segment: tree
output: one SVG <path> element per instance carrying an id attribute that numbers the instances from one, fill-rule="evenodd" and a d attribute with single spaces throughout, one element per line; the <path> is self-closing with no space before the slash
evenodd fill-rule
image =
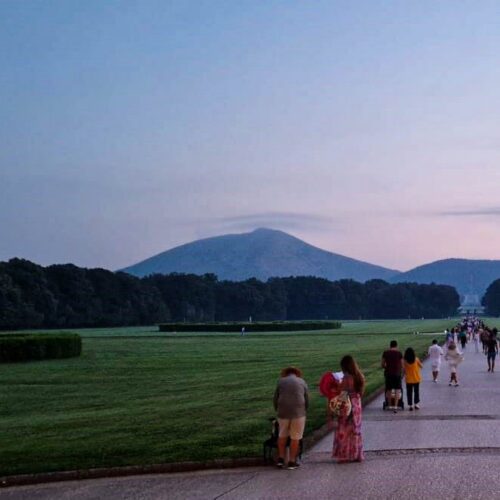
<path id="1" fill-rule="evenodd" d="M 20 299 L 23 304 L 22 308 L 23 314 L 19 327 L 41 327 L 50 324 L 57 315 L 57 301 L 49 287 L 46 272 L 44 268 L 27 260 L 15 258 L 6 263 L 0 263 L 0 271 L 9 276 L 13 285 L 20 292 Z"/>
<path id="2" fill-rule="evenodd" d="M 482 304 L 486 309 L 486 313 L 493 316 L 500 316 L 500 279 L 497 279 L 490 284 L 487 289 L 482 299 Z"/>
<path id="3" fill-rule="evenodd" d="M 452 315 L 459 306 L 459 298 L 455 289 L 446 285 L 406 283 L 390 284 L 382 280 L 370 280 L 364 284 L 347 279 L 332 282 L 323 278 L 307 277 L 271 278 L 266 283 L 254 278 L 239 282 L 219 281 L 214 274 L 197 275 L 189 274 L 152 275 L 141 279 L 122 272 L 113 272 L 103 269 L 86 269 L 70 264 L 43 267 L 22 259 L 0 263 L 0 329 L 58 327 L 56 328 L 143 325 L 169 321 L 202 322 L 260 320 L 301 320 L 379 318 L 440 317 Z M 500 280 L 491 284 L 483 300 L 491 314 L 500 314 Z"/>
<path id="4" fill-rule="evenodd" d="M 157 288 L 163 301 L 167 306 L 170 312 L 172 321 L 205 322 L 215 321 L 215 286 L 217 282 L 217 278 L 212 274 L 206 274 L 202 276 L 191 274 L 183 274 L 173 273 L 169 275 L 156 274 L 142 279 L 142 281 Z"/>

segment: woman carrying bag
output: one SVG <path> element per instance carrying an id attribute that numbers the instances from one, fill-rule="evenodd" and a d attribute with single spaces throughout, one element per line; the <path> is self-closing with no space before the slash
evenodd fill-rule
<path id="1" fill-rule="evenodd" d="M 357 461 L 362 462 L 364 458 L 362 435 L 361 429 L 362 417 L 362 408 L 361 401 L 365 386 L 365 380 L 356 363 L 352 356 L 348 355 L 343 357 L 340 364 L 344 376 L 340 385 L 340 394 L 331 400 L 329 407 L 332 415 L 338 419 L 338 424 L 335 433 L 332 453 L 332 457 L 336 459 L 338 463 L 343 463 Z"/>

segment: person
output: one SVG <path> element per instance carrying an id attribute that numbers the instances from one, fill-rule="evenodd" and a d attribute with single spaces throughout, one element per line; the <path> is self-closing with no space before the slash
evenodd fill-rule
<path id="1" fill-rule="evenodd" d="M 318 384 L 319 393 L 326 398 L 326 405 L 327 413 L 328 417 L 331 416 L 330 411 L 330 401 L 334 398 L 340 394 L 340 384 L 343 378 L 343 374 L 340 370 L 340 372 L 326 371 L 322 376 Z M 333 419 L 329 418 L 327 419 L 327 423 L 329 430 L 333 430 L 334 426 Z"/>
<path id="2" fill-rule="evenodd" d="M 390 349 L 383 352 L 381 365 L 384 369 L 385 381 L 386 401 L 389 406 L 396 414 L 399 401 L 401 398 L 401 380 L 403 369 L 403 357 L 398 348 L 397 340 L 392 340 L 390 343 Z"/>
<path id="3" fill-rule="evenodd" d="M 431 367 L 433 379 L 433 383 L 437 383 L 439 373 L 441 364 L 441 360 L 444 354 L 443 349 L 438 344 L 437 339 L 434 339 L 431 345 L 428 350 L 428 355 L 431 361 Z"/>
<path id="4" fill-rule="evenodd" d="M 453 342 L 449 346 L 445 358 L 448 362 L 449 367 L 450 371 L 450 379 L 449 386 L 453 386 L 458 387 L 459 386 L 457 370 L 458 364 L 463 361 L 464 358 L 462 353 L 458 352 L 457 345 Z"/>
<path id="5" fill-rule="evenodd" d="M 283 369 L 275 391 L 273 401 L 274 407 L 277 412 L 279 426 L 278 449 L 279 458 L 277 464 L 280 467 L 285 467 L 286 444 L 290 437 L 289 459 L 287 469 L 296 469 L 299 465 L 296 460 L 299 447 L 299 443 L 303 436 L 306 419 L 306 415 L 309 404 L 309 399 L 308 386 L 303 378 L 301 370 L 295 367 L 291 366 Z"/>
<path id="6" fill-rule="evenodd" d="M 473 340 L 475 348 L 475 352 L 476 354 L 480 352 L 479 346 L 480 342 L 480 334 L 481 330 L 474 330 L 473 333 Z"/>
<path id="7" fill-rule="evenodd" d="M 462 351 L 466 349 L 467 337 L 466 330 L 464 329 L 462 329 L 459 334 L 459 340 L 461 344 L 462 350 Z"/>
<path id="8" fill-rule="evenodd" d="M 488 372 L 494 373 L 496 355 L 498 354 L 498 342 L 496 336 L 491 335 L 487 342 L 487 354 Z"/>
<path id="9" fill-rule="evenodd" d="M 410 347 L 406 349 L 404 356 L 404 372 L 406 381 L 407 399 L 409 411 L 413 411 L 413 404 L 415 404 L 414 408 L 417 410 L 420 409 L 419 402 L 420 404 L 419 390 L 419 386 L 422 379 L 421 373 L 422 363 L 420 359 L 416 356 L 413 348 Z"/>
<path id="10" fill-rule="evenodd" d="M 488 332 L 487 327 L 486 327 L 481 330 L 480 337 L 482 344 L 483 348 L 483 352 L 486 356 L 487 354 L 487 344 L 490 337 L 489 330 Z"/>
<path id="11" fill-rule="evenodd" d="M 446 333 L 445 344 L 445 349 L 447 350 L 449 345 L 453 342 L 454 336 L 454 329 L 453 327 L 451 331 L 446 330 L 447 334 Z"/>
<path id="12" fill-rule="evenodd" d="M 338 463 L 343 463 L 356 461 L 360 462 L 364 460 L 363 444 L 361 428 L 362 420 L 362 405 L 361 401 L 365 386 L 365 379 L 353 357 L 348 354 L 341 359 L 340 365 L 344 375 L 339 389 L 348 393 L 351 401 L 352 407 L 350 416 L 339 416 L 337 429 L 334 435 L 334 440 L 332 453 L 332 457 L 336 459 Z"/>

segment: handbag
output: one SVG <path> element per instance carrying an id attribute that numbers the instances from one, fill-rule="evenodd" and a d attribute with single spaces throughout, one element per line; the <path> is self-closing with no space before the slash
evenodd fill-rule
<path id="1" fill-rule="evenodd" d="M 330 400 L 329 404 L 329 408 L 331 413 L 333 417 L 338 417 L 347 418 L 351 415 L 352 411 L 352 403 L 348 392 L 343 390 L 340 394 Z"/>

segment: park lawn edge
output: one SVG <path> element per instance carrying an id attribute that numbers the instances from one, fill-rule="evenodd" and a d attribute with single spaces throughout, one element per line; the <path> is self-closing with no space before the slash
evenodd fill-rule
<path id="1" fill-rule="evenodd" d="M 180 472 L 184 470 L 197 470 L 226 467 L 237 467 L 262 464 L 263 460 L 260 456 L 260 451 L 258 447 L 241 454 L 229 453 L 225 456 L 202 456 L 197 460 L 189 456 L 183 457 L 176 461 L 174 457 L 161 457 L 158 461 L 151 455 L 152 460 L 137 461 L 133 460 L 121 460 L 121 466 L 119 460 L 109 460 L 107 464 L 100 466 L 96 464 L 81 464 L 60 463 L 61 467 L 54 463 L 48 467 L 39 467 L 43 470 L 23 470 L 0 473 L 0 487 L 18 484 L 26 484 L 42 482 L 41 475 L 53 476 L 61 473 L 62 477 L 58 479 L 47 479 L 46 481 L 81 479 L 89 478 L 89 471 L 92 471 L 92 477 L 99 477 L 143 474 L 165 472 Z M 326 435 L 329 431 L 321 432 L 325 426 L 324 407 L 317 404 L 320 400 L 316 400 L 315 414 L 311 414 L 311 422 L 305 438 L 305 446 L 308 451 L 313 444 Z M 368 385 L 367 396 L 362 400 L 365 406 L 372 397 L 376 397 L 381 389 L 382 382 L 380 378 L 374 383 Z M 380 332 L 371 330 L 359 332 L 363 335 L 372 336 Z M 410 334 L 409 330 L 403 333 L 398 330 L 390 332 L 390 334 Z M 303 337 L 309 337 L 310 333 L 301 332 Z M 355 332 L 346 332 L 342 337 L 349 336 Z M 269 337 L 266 335 L 254 334 L 258 337 Z M 121 337 L 112 335 L 109 340 Z M 14 478 L 21 482 L 13 482 Z M 29 477 L 35 478 L 29 481 Z M 422 333 L 427 330 L 421 330 Z"/>
<path id="2" fill-rule="evenodd" d="M 84 480 L 142 475 L 190 472 L 205 470 L 224 469 L 230 469 L 244 467 L 251 467 L 268 465 L 262 457 L 232 458 L 215 459 L 204 461 L 193 461 L 175 462 L 160 464 L 136 465 L 83 469 L 11 475 L 0 477 L 0 488 L 77 480 Z M 328 427 L 326 422 L 318 428 L 312 430 L 308 435 L 304 436 L 304 447 L 306 452 L 332 431 Z M 379 386 L 363 397 L 363 407 L 370 403 L 384 392 L 384 386 Z"/>

